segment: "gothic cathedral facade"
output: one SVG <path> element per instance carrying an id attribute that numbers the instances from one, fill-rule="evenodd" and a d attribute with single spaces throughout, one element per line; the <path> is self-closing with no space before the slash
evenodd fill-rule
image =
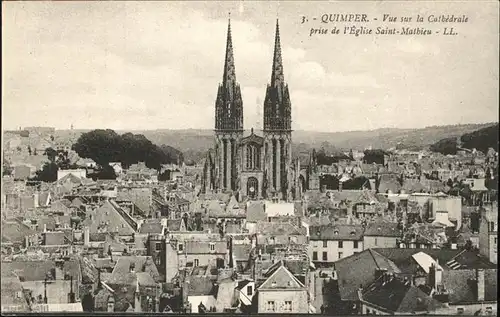
<path id="1" fill-rule="evenodd" d="M 233 53 L 231 26 L 229 20 L 227 35 L 226 50 L 222 83 L 219 86 L 215 106 L 215 146 L 207 154 L 203 172 L 201 193 L 218 192 L 232 192 L 238 194 L 239 200 L 246 199 L 261 199 L 278 198 L 290 201 L 297 191 L 296 184 L 299 167 L 292 163 L 292 153 L 291 104 L 288 86 L 285 82 L 281 52 L 279 25 L 277 20 L 272 67 L 271 80 L 267 86 L 264 103 L 264 116 L 263 137 L 255 134 L 252 127 L 250 135 L 244 137 L 243 114 L 243 103 L 240 86 L 236 80 L 235 63 Z"/>

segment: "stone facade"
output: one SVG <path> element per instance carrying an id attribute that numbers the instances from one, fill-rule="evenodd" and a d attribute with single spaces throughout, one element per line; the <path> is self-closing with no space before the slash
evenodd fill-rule
<path id="1" fill-rule="evenodd" d="M 291 120 L 291 103 L 287 85 L 284 80 L 279 31 L 279 26 L 277 22 L 271 82 L 267 87 L 264 105 L 264 133 L 263 137 L 255 135 L 252 128 L 251 136 L 243 137 L 243 105 L 240 87 L 236 80 L 230 23 L 228 29 L 223 80 L 219 86 L 216 103 L 215 120 L 215 148 L 207 153 L 202 182 L 202 192 L 238 192 L 240 200 L 245 198 L 256 199 L 275 197 L 287 200 L 292 198 L 291 194 L 298 178 L 292 172 L 296 170 L 293 166 L 291 148 L 292 139 Z"/>

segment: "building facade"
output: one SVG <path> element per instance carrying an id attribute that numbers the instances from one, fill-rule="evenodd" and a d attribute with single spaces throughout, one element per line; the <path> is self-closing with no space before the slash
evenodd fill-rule
<path id="1" fill-rule="evenodd" d="M 239 194 L 240 200 L 245 197 L 252 199 L 275 197 L 290 199 L 296 178 L 293 173 L 291 150 L 292 135 L 291 124 L 291 104 L 289 90 L 284 78 L 278 21 L 276 27 L 275 41 L 271 81 L 267 86 L 264 104 L 264 122 L 263 137 L 255 134 L 252 127 L 251 135 L 244 137 L 243 114 L 243 104 L 240 87 L 236 79 L 230 22 L 229 21 L 227 36 L 225 61 L 222 82 L 219 86 L 215 107 L 215 147 L 207 153 L 203 173 L 201 192 L 235 192 Z"/>

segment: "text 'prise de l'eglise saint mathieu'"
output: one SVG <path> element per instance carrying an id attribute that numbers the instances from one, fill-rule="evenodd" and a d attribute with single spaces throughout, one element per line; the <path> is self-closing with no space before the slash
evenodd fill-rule
<path id="1" fill-rule="evenodd" d="M 386 35 L 415 36 L 431 35 L 448 36 L 455 36 L 459 35 L 460 26 L 469 22 L 468 16 L 464 14 L 417 14 L 413 16 L 409 15 L 398 15 L 386 13 L 379 16 L 360 13 L 325 13 L 317 16 L 300 16 L 300 23 L 309 29 L 309 36 L 329 35 L 350 35 L 354 36 L 371 35 L 381 36 Z"/>

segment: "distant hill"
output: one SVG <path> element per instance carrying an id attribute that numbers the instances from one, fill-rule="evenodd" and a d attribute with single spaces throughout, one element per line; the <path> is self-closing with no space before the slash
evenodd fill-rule
<path id="1" fill-rule="evenodd" d="M 398 129 L 394 128 L 373 130 L 369 131 L 329 132 L 293 131 L 293 148 L 294 154 L 309 151 L 313 148 L 319 149 L 324 148 L 327 153 L 332 151 L 341 150 L 347 151 L 350 149 L 363 150 L 368 147 L 386 149 L 397 147 L 414 149 L 426 148 L 443 139 L 454 138 L 485 128 L 495 125 L 495 123 L 485 123 L 481 124 L 471 124 L 440 126 L 432 126 L 420 129 Z M 181 151 L 184 155 L 184 159 L 196 161 L 203 157 L 206 151 L 214 145 L 213 130 L 207 129 L 170 130 L 162 129 L 160 130 L 126 131 L 115 131 L 121 134 L 127 132 L 142 134 L 152 142 L 160 146 L 165 144 Z M 90 130 L 55 130 L 56 141 L 65 141 L 70 142 L 77 139 L 80 134 Z"/>
<path id="2" fill-rule="evenodd" d="M 499 149 L 499 139 L 498 135 L 499 131 L 499 124 L 497 123 L 471 132 L 465 133 L 460 136 L 461 146 L 462 148 L 471 149 L 476 149 L 485 153 L 490 147 L 498 151 Z M 444 154 L 455 154 L 457 151 L 457 141 L 458 137 L 448 137 L 440 140 L 431 145 L 430 150 Z"/>

